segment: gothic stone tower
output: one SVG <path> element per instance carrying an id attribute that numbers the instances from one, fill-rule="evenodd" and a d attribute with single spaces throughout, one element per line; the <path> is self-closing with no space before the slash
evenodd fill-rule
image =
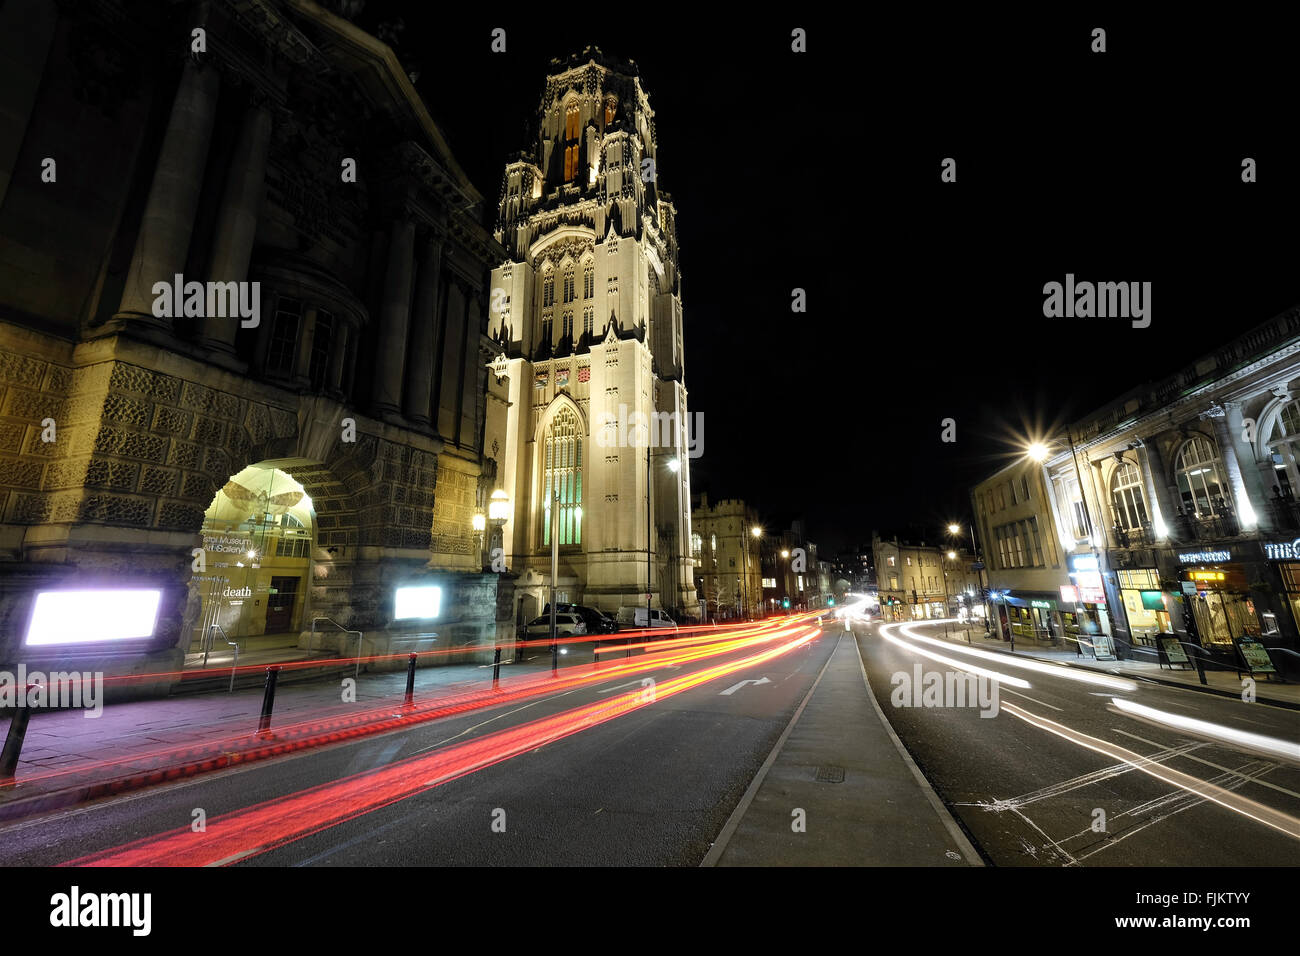
<path id="1" fill-rule="evenodd" d="M 569 600 L 612 611 L 624 605 L 644 606 L 649 592 L 656 607 L 696 608 L 690 549 L 690 496 L 680 283 L 674 206 L 659 188 L 654 114 L 633 62 L 620 62 L 590 47 L 580 56 L 553 61 L 538 115 L 538 142 L 505 167 L 495 236 L 510 256 L 492 271 L 489 332 L 501 352 L 491 367 L 485 446 L 499 460 L 498 479 L 515 504 L 504 538 L 507 563 L 528 582 L 550 581 L 550 501 L 559 492 L 559 592 Z M 647 582 L 647 505 L 650 509 L 650 574 Z M 546 593 L 537 587 L 538 613 Z"/>

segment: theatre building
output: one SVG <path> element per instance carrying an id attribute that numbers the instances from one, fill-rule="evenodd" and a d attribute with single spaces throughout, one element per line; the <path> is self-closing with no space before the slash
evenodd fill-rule
<path id="1" fill-rule="evenodd" d="M 1234 642 L 1254 638 L 1266 645 L 1296 650 L 1298 637 L 1300 509 L 1296 502 L 1300 418 L 1300 309 L 1293 309 L 1263 323 L 1168 378 L 1130 391 L 1073 425 L 1056 441 L 1043 444 L 1042 475 L 1050 488 L 1063 548 L 1095 560 L 1118 655 L 1154 655 L 1154 634 L 1172 632 L 1234 663 Z"/>
<path id="2" fill-rule="evenodd" d="M 245 651 L 370 654 L 449 648 L 471 656 L 509 630 L 510 576 L 485 572 L 477 521 L 494 489 L 495 461 L 484 449 L 487 275 L 506 255 L 490 234 L 482 198 L 464 174 L 393 50 L 346 19 L 353 4 L 287 2 L 130 4 L 11 0 L 0 7 L 0 578 L 0 667 L 55 660 L 113 674 L 177 672 L 232 640 Z"/>

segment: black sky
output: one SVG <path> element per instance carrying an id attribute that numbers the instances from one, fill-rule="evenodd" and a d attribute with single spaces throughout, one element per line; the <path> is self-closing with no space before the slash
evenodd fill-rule
<path id="1" fill-rule="evenodd" d="M 694 490 L 750 501 L 773 529 L 801 516 L 824 554 L 869 537 L 872 527 L 965 519 L 971 484 L 1010 459 L 1016 437 L 1084 413 L 1132 387 L 1163 376 L 1300 301 L 1296 86 L 1285 74 L 1287 30 L 1262 20 L 1146 24 L 1094 12 L 1083 18 L 978 14 L 961 20 L 927 8 L 916 21 L 850 20 L 803 5 L 784 23 L 739 6 L 717 23 L 655 6 L 619 22 L 601 5 L 544 21 L 492 13 L 448 22 L 443 5 L 371 1 L 358 21 L 373 32 L 381 19 L 403 18 L 398 51 L 420 65 L 419 89 L 462 165 L 494 210 L 506 157 L 533 144 L 528 137 L 550 59 L 591 45 L 637 61 L 657 117 L 659 182 L 677 204 L 690 408 L 705 415 L 705 455 L 691 466 Z M 1072 272 L 1082 280 L 1152 282 L 1152 326 L 1139 330 L 1122 320 L 1050 320 L 1043 317 L 1043 284 Z M 808 29 L 809 53 L 789 52 L 791 27 Z M 1108 27 L 1106 54 L 1088 50 L 1093 26 Z M 1244 156 L 1258 160 L 1259 183 L 1239 181 Z M 807 290 L 808 314 L 790 313 L 791 289 Z M 957 184 L 939 182 L 939 163 L 956 157 Z M 490 52 L 491 30 L 507 30 L 507 54 Z M 946 416 L 957 420 L 957 443 L 939 441 Z"/>

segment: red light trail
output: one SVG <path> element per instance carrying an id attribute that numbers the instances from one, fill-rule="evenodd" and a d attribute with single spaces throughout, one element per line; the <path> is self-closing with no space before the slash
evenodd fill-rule
<path id="1" fill-rule="evenodd" d="M 196 833 L 186 827 L 76 859 L 67 866 L 187 866 L 226 865 L 266 852 L 574 734 L 737 671 L 760 664 L 801 647 L 821 633 L 819 628 L 796 625 L 776 633 L 795 632 L 797 636 L 766 650 L 659 683 L 650 690 L 635 690 L 443 749 L 257 805 L 209 820 L 206 832 Z M 654 666 L 708 656 L 703 650 L 658 659 Z M 610 667 L 598 672 L 600 680 L 646 667 Z"/>

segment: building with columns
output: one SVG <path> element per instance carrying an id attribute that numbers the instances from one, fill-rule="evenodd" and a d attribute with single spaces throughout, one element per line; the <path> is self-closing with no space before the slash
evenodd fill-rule
<path id="1" fill-rule="evenodd" d="M 1243 637 L 1295 651 L 1300 633 L 1300 468 L 1300 307 L 1265 322 L 1163 380 L 1131 390 L 1071 426 L 1065 435 L 1036 449 L 1041 464 L 1016 466 L 1041 478 L 1043 494 L 1055 518 L 1051 531 L 1063 560 L 1054 566 L 1061 586 L 1078 589 L 1081 575 L 1095 600 L 1079 603 L 1101 612 L 1119 656 L 1155 657 L 1154 634 L 1172 632 L 1235 665 L 1234 643 Z M 1003 512 L 993 479 L 975 488 L 975 507 L 988 552 L 991 582 L 1003 557 L 996 540 Z M 1082 599 L 1081 589 L 1066 594 Z"/>
<path id="2" fill-rule="evenodd" d="M 219 627 L 244 638 L 306 644 L 313 621 L 322 623 L 315 648 L 347 653 L 475 646 L 495 640 L 502 576 L 485 574 L 472 522 L 492 490 L 492 466 L 484 457 L 487 277 L 505 253 L 487 230 L 483 205 L 391 48 L 332 11 L 310 0 L 174 3 L 149 16 L 109 0 L 73 5 L 14 0 L 0 8 L 0 506 L 0 666 L 39 655 L 30 644 L 42 591 L 87 590 L 111 607 L 121 591 L 152 601 L 148 631 L 39 653 L 70 655 L 108 673 L 178 670 Z M 439 607 L 399 608 L 398 588 L 439 588 Z"/>
<path id="3" fill-rule="evenodd" d="M 551 579 L 552 533 L 558 548 L 557 592 L 567 599 L 610 612 L 648 602 L 672 612 L 698 614 L 691 550 L 690 485 L 682 307 L 674 206 L 660 187 L 657 139 L 654 112 L 635 66 L 592 49 L 552 64 L 539 105 L 535 143 L 505 166 L 495 237 L 507 250 L 492 269 L 489 333 L 498 350 L 488 380 L 487 448 L 498 464 L 498 480 L 516 506 L 504 530 L 505 557 L 526 591 L 524 616 L 543 608 Z"/>

